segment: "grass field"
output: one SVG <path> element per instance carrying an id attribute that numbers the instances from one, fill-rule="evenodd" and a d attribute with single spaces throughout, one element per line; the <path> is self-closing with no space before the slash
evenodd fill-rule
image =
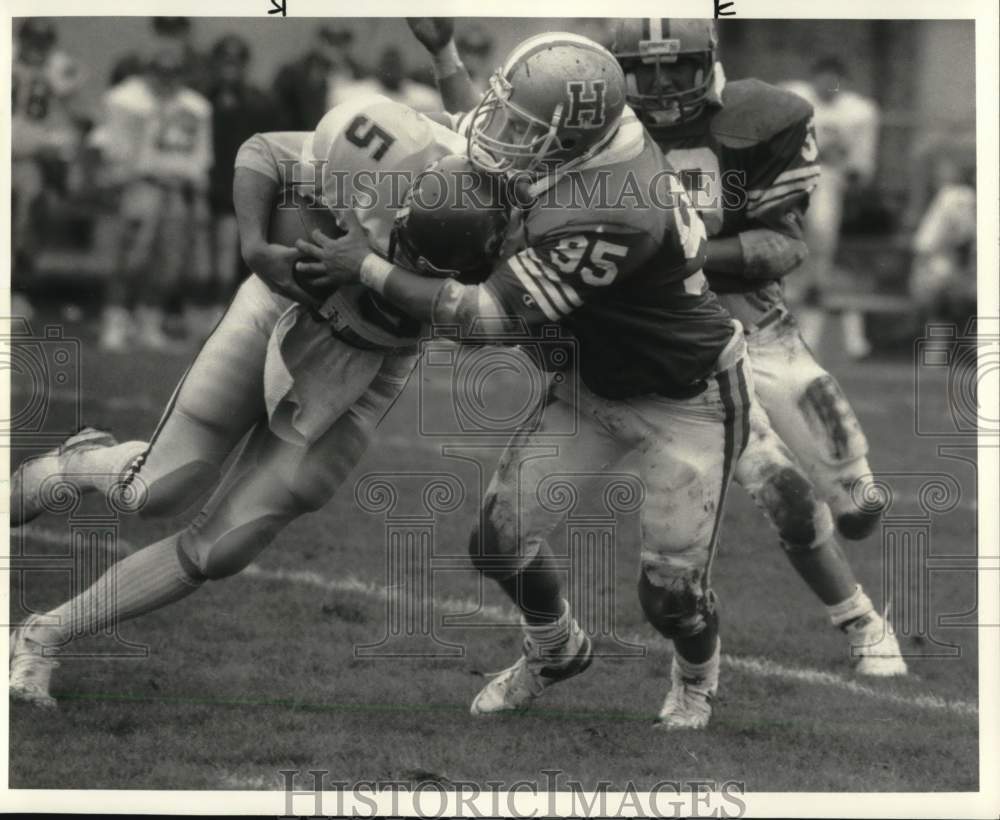
<path id="1" fill-rule="evenodd" d="M 978 788 L 977 652 L 975 626 L 976 476 L 973 450 L 938 453 L 951 439 L 914 436 L 915 404 L 926 422 L 949 428 L 945 368 L 924 368 L 916 398 L 911 360 L 845 364 L 831 351 L 828 361 L 854 403 L 872 444 L 872 464 L 896 490 L 891 521 L 869 541 L 845 546 L 859 575 L 877 604 L 890 584 L 912 673 L 906 680 L 868 681 L 852 677 L 844 637 L 830 628 L 823 610 L 786 563 L 773 533 L 738 488 L 732 494 L 714 578 L 722 602 L 724 667 L 720 700 L 709 732 L 657 733 L 650 725 L 666 691 L 670 654 L 643 621 L 635 595 L 634 515 L 615 520 L 617 552 L 599 601 L 613 610 L 615 635 L 645 647 L 645 657 L 600 657 L 585 675 L 552 690 L 526 714 L 486 721 L 471 718 L 467 706 L 489 672 L 508 666 L 520 650 L 514 618 L 498 590 L 486 587 L 478 615 L 447 624 L 447 616 L 472 611 L 480 600 L 479 581 L 461 560 L 481 491 L 476 462 L 441 453 L 445 439 L 418 435 L 418 398 L 424 398 L 425 424 L 443 419 L 451 397 L 444 377 L 412 382 L 350 483 L 324 510 L 295 522 L 241 577 L 210 584 L 182 603 L 119 627 L 122 641 L 148 647 L 147 657 L 107 657 L 107 650 L 124 645 L 105 638 L 80 642 L 91 657 L 65 658 L 53 681 L 60 708 L 51 713 L 12 703 L 9 782 L 12 788 L 281 789 L 280 769 L 328 770 L 333 780 L 475 781 L 524 779 L 544 783 L 543 769 L 559 769 L 568 780 L 647 786 L 661 780 L 743 780 L 748 791 L 964 791 Z M 97 352 L 91 327 L 70 324 L 65 335 L 82 339 L 80 392 L 83 421 L 110 426 L 121 439 L 148 437 L 190 354 L 107 355 Z M 440 644 L 419 637 L 377 647 L 374 658 L 354 650 L 386 635 L 393 598 L 385 589 L 401 582 L 387 564 L 387 533 L 426 528 L 405 504 L 428 473 L 453 474 L 463 490 L 448 510 L 433 516 L 433 627 Z M 11 537 L 16 566 L 36 568 L 12 573 L 12 622 L 64 600 L 70 592 L 70 532 L 104 527 L 96 499 L 68 516 L 47 515 Z M 890 579 L 883 579 L 883 556 L 903 531 L 928 535 L 930 556 L 953 569 L 929 572 L 929 587 L 913 606 L 917 568 L 894 563 Z M 392 521 L 359 507 L 354 484 L 372 473 L 393 474 L 403 500 Z M 115 531 L 120 553 L 153 542 L 181 523 L 122 521 Z M 921 521 L 920 487 L 932 473 L 950 477 L 960 496 Z M 44 428 L 55 432 L 73 426 L 75 386 L 55 389 Z M 481 446 L 472 453 L 487 472 L 497 451 Z M 26 398 L 23 374 L 13 373 L 15 405 Z M 597 640 L 605 655 L 613 654 L 615 639 L 605 634 Z M 449 653 L 386 658 L 377 654 L 394 651 Z M 21 448 L 12 453 L 12 464 L 35 451 Z M 552 544 L 565 553 L 560 529 Z"/>

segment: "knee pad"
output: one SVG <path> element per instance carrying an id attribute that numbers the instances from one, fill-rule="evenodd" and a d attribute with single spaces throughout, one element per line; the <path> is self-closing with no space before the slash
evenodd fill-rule
<path id="1" fill-rule="evenodd" d="M 493 580 L 504 580 L 516 574 L 537 555 L 540 544 L 537 538 L 526 538 L 524 551 L 518 551 L 517 527 L 513 510 L 504 501 L 498 501 L 496 494 L 489 494 L 483 506 L 482 526 L 476 525 L 470 534 L 468 549 L 473 566 L 483 575 Z"/>
<path id="2" fill-rule="evenodd" d="M 827 373 L 823 373 L 808 384 L 798 402 L 799 409 L 806 421 L 812 435 L 821 446 L 826 461 L 830 464 L 844 464 L 866 457 L 868 450 L 868 443 L 859 421 L 837 381 Z"/>
<path id="3" fill-rule="evenodd" d="M 694 637 L 704 631 L 712 620 L 717 618 L 717 601 L 713 591 L 702 586 L 702 570 L 689 570 L 675 573 L 657 570 L 644 566 L 639 581 L 639 599 L 647 619 L 661 634 L 670 639 Z"/>
<path id="4" fill-rule="evenodd" d="M 813 485 L 800 471 L 792 467 L 784 466 L 767 477 L 758 491 L 759 501 L 778 531 L 783 547 L 790 551 L 802 551 L 811 549 L 828 538 L 832 533 L 833 526 L 828 506 L 817 498 Z"/>

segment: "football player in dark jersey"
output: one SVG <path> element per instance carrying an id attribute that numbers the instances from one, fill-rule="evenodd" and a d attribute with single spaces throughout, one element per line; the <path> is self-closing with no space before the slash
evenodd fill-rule
<path id="1" fill-rule="evenodd" d="M 749 442 L 735 476 L 778 530 L 780 542 L 793 566 L 825 604 L 833 624 L 847 633 L 859 673 L 880 676 L 906 674 L 896 639 L 859 585 L 834 532 L 852 540 L 866 538 L 878 523 L 883 504 L 867 462 L 868 444 L 857 418 L 836 380 L 821 367 L 803 340 L 782 296 L 782 277 L 794 271 L 808 252 L 802 237 L 803 216 L 820 172 L 811 105 L 796 95 L 755 79 L 727 81 L 716 55 L 717 39 L 713 21 L 652 18 L 620 20 L 612 49 L 626 73 L 627 100 L 682 178 L 703 218 L 709 234 L 705 272 L 720 301 L 745 327 L 758 400 Z"/>
<path id="2" fill-rule="evenodd" d="M 468 340 L 484 341 L 475 328 L 491 325 L 497 333 L 558 323 L 577 339 L 581 384 L 576 398 L 565 380 L 555 385 L 539 426 L 516 433 L 500 460 L 484 500 L 482 526 L 469 541 L 475 566 L 498 583 L 520 608 L 525 635 L 522 656 L 481 690 L 471 706 L 475 715 L 524 708 L 549 685 L 583 671 L 591 662 L 592 648 L 561 595 L 559 578 L 546 538 L 564 514 L 544 500 L 543 484 L 552 474 L 567 475 L 580 489 L 627 453 L 637 452 L 645 490 L 639 595 L 648 620 L 675 646 L 672 683 L 658 720 L 663 728 L 702 728 L 708 724 L 719 675 L 718 613 L 709 580 L 726 490 L 748 432 L 751 387 L 742 364 L 744 343 L 742 330 L 708 289 L 703 273 L 705 228 L 663 155 L 625 104 L 625 79 L 613 56 L 599 44 L 574 34 L 552 33 L 528 38 L 512 51 L 475 109 L 455 122 L 467 136 L 469 158 L 481 169 L 523 180 L 530 194 L 514 217 L 520 238 L 481 285 L 420 278 L 371 253 L 357 224 L 341 239 L 298 244 L 301 250 L 324 261 L 303 266 L 330 285 L 360 281 L 420 320 L 462 327 Z M 578 416 L 578 433 L 550 459 L 536 457 L 539 443 Z M 580 193 L 601 185 L 604 192 L 589 201 Z"/>

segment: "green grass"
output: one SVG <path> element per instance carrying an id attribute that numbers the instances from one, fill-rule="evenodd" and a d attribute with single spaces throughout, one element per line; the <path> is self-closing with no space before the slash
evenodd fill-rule
<path id="1" fill-rule="evenodd" d="M 489 672 L 509 665 L 518 655 L 518 631 L 511 626 L 446 627 L 437 620 L 437 635 L 464 648 L 460 658 L 356 658 L 353 647 L 377 641 L 386 631 L 386 602 L 362 591 L 332 591 L 250 575 L 210 584 L 182 603 L 119 627 L 124 639 L 150 646 L 142 659 L 65 658 L 53 682 L 60 709 L 50 714 L 14 703 L 11 713 L 10 784 L 12 788 L 280 789 L 282 769 L 327 769 L 334 780 L 529 780 L 544 783 L 544 769 L 560 769 L 565 779 L 648 786 L 659 780 L 744 780 L 749 791 L 959 791 L 977 789 L 977 718 L 902 702 L 923 695 L 975 702 L 978 656 L 973 627 L 933 627 L 935 637 L 961 647 L 959 658 L 911 659 L 912 676 L 903 680 L 861 682 L 902 699 L 895 703 L 833 686 L 755 675 L 727 665 L 711 730 L 663 735 L 650 725 L 666 690 L 669 656 L 643 619 L 634 594 L 636 521 L 621 521 L 612 586 L 618 635 L 640 637 L 650 651 L 641 659 L 599 658 L 587 674 L 554 689 L 528 713 L 484 721 L 470 717 L 467 706 Z M 724 653 L 850 676 L 844 637 L 829 627 L 822 609 L 789 567 L 766 523 L 738 489 L 733 493 L 714 579 L 722 601 Z M 310 571 L 332 579 L 350 577 L 385 586 L 385 522 L 358 508 L 350 485 L 322 511 L 294 522 L 256 563 L 265 571 Z M 872 440 L 875 470 L 947 472 L 974 498 L 973 466 L 937 455 L 939 440 L 914 438 L 908 365 L 882 363 L 835 369 Z M 84 420 L 112 426 L 120 438 L 147 437 L 187 360 L 182 356 L 105 356 L 86 344 L 83 365 Z M 478 480 L 473 465 L 442 457 L 439 443 L 416 436 L 416 390 L 413 384 L 383 427 L 384 443 L 372 448 L 353 478 L 372 472 L 452 472 L 468 489 L 462 505 L 435 520 L 435 554 L 461 556 L 478 506 Z M 22 600 L 33 610 L 55 605 L 69 593 L 64 574 L 35 572 L 13 575 L 12 621 L 23 617 Z M 964 505 L 932 521 L 931 550 L 934 555 L 970 555 L 975 545 L 975 511 Z M 975 573 L 964 571 L 932 575 L 930 598 L 935 615 L 975 609 Z M 877 602 L 882 596 L 882 552 L 878 536 L 846 547 L 861 580 Z M 461 600 L 478 596 L 478 578 L 467 568 L 434 576 L 436 596 Z M 121 535 L 134 545 L 151 543 L 181 523 L 126 521 Z M 143 385 L 132 407 L 109 403 L 125 383 Z M 33 538 L 30 531 L 20 543 L 26 553 L 56 554 L 52 543 Z M 71 424 L 68 406 L 55 405 L 48 424 L 54 431 Z M 67 519 L 49 516 L 39 523 L 47 533 L 67 532 Z M 485 603 L 507 606 L 497 590 L 487 587 Z M 944 397 L 930 396 L 929 410 L 944 415 Z M 907 637 L 905 646 L 925 652 L 932 645 Z M 435 402 L 447 400 L 442 385 L 430 385 Z M 496 451 L 480 450 L 486 466 Z"/>

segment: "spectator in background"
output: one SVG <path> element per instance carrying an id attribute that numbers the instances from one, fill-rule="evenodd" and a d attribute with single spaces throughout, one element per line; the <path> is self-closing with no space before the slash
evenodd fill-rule
<path id="1" fill-rule="evenodd" d="M 183 80 L 186 87 L 205 95 L 213 83 L 211 58 L 195 46 L 193 27 L 189 17 L 152 17 L 152 29 L 157 38 L 178 43 L 183 50 L 184 76 Z"/>
<path id="2" fill-rule="evenodd" d="M 331 106 L 331 101 L 340 85 L 357 81 L 363 78 L 364 72 L 351 53 L 355 35 L 348 27 L 333 23 L 318 28 L 313 45 L 301 58 L 280 68 L 273 83 L 273 96 L 279 107 L 280 130 L 311 131 Z"/>
<path id="3" fill-rule="evenodd" d="M 909 285 L 910 294 L 918 305 L 922 324 L 928 321 L 947 321 L 961 323 L 976 311 L 977 299 L 976 264 L 976 192 L 971 171 L 962 169 L 952 155 L 942 153 L 934 167 L 935 193 L 913 237 L 914 262 Z"/>
<path id="4" fill-rule="evenodd" d="M 785 87 L 809 101 L 814 108 L 818 153 L 823 175 L 811 198 L 805 222 L 805 237 L 811 253 L 799 274 L 788 279 L 792 288 L 797 284 L 805 291 L 799 319 L 804 339 L 814 350 L 818 348 L 825 322 L 822 295 L 825 288 L 833 286 L 832 274 L 840 233 L 844 199 L 849 189 L 867 186 L 874 178 L 879 126 L 879 111 L 873 100 L 841 87 L 847 75 L 845 66 L 838 57 L 826 56 L 814 62 L 809 81 L 788 83 Z M 857 311 L 845 311 L 840 315 L 845 350 L 851 358 L 860 359 L 869 355 L 871 348 L 865 334 L 863 315 Z"/>
<path id="5" fill-rule="evenodd" d="M 474 24 L 465 28 L 456 35 L 456 44 L 463 62 L 476 89 L 480 92 L 485 92 L 489 78 L 497 67 L 494 58 L 494 42 L 492 37 L 481 25 Z"/>
<path id="6" fill-rule="evenodd" d="M 331 108 L 354 97 L 378 94 L 406 105 L 415 110 L 425 112 L 440 111 L 442 107 L 440 95 L 436 90 L 413 80 L 408 77 L 402 53 L 396 46 L 388 46 L 383 51 L 378 61 L 373 77 L 339 84 L 333 88 L 329 101 Z"/>
<path id="7" fill-rule="evenodd" d="M 212 106 L 213 164 L 210 177 L 209 196 L 213 226 L 213 256 L 212 275 L 205 301 L 219 309 L 228 301 L 241 274 L 245 272 L 240 254 L 237 227 L 232 197 L 235 157 L 241 144 L 256 132 L 274 130 L 275 106 L 268 96 L 248 83 L 247 72 L 251 57 L 249 45 L 237 35 L 226 35 L 216 42 L 211 51 L 214 81 L 207 97 Z"/>
<path id="8" fill-rule="evenodd" d="M 46 220 L 45 201 L 54 192 L 65 191 L 67 172 L 79 149 L 80 135 L 74 120 L 73 102 L 85 78 L 81 66 L 72 58 L 56 49 L 57 36 L 54 24 L 42 18 L 27 18 L 18 29 L 12 64 L 12 110 L 11 129 L 12 151 L 11 181 L 12 195 L 12 270 L 13 308 L 16 315 L 28 318 L 32 312 L 30 302 L 24 292 L 32 271 Z"/>
<path id="9" fill-rule="evenodd" d="M 144 69 L 142 59 L 138 54 L 131 53 L 125 55 L 116 61 L 113 66 L 109 78 L 109 88 L 116 86 L 128 79 L 142 73 Z"/>
<path id="10" fill-rule="evenodd" d="M 125 80 L 106 94 L 106 113 L 98 141 L 107 165 L 107 180 L 120 191 L 117 271 L 110 284 L 101 335 L 101 346 L 110 350 L 125 350 L 135 330 L 140 344 L 157 350 L 171 345 L 164 332 L 164 310 L 169 301 L 185 291 L 192 290 L 191 279 L 208 271 L 196 271 L 199 236 L 207 235 L 207 187 L 212 160 L 211 107 L 206 99 L 183 84 L 186 57 L 180 44 L 164 40 L 156 47 L 144 73 Z M 130 313 L 134 307 L 135 324 Z"/>

